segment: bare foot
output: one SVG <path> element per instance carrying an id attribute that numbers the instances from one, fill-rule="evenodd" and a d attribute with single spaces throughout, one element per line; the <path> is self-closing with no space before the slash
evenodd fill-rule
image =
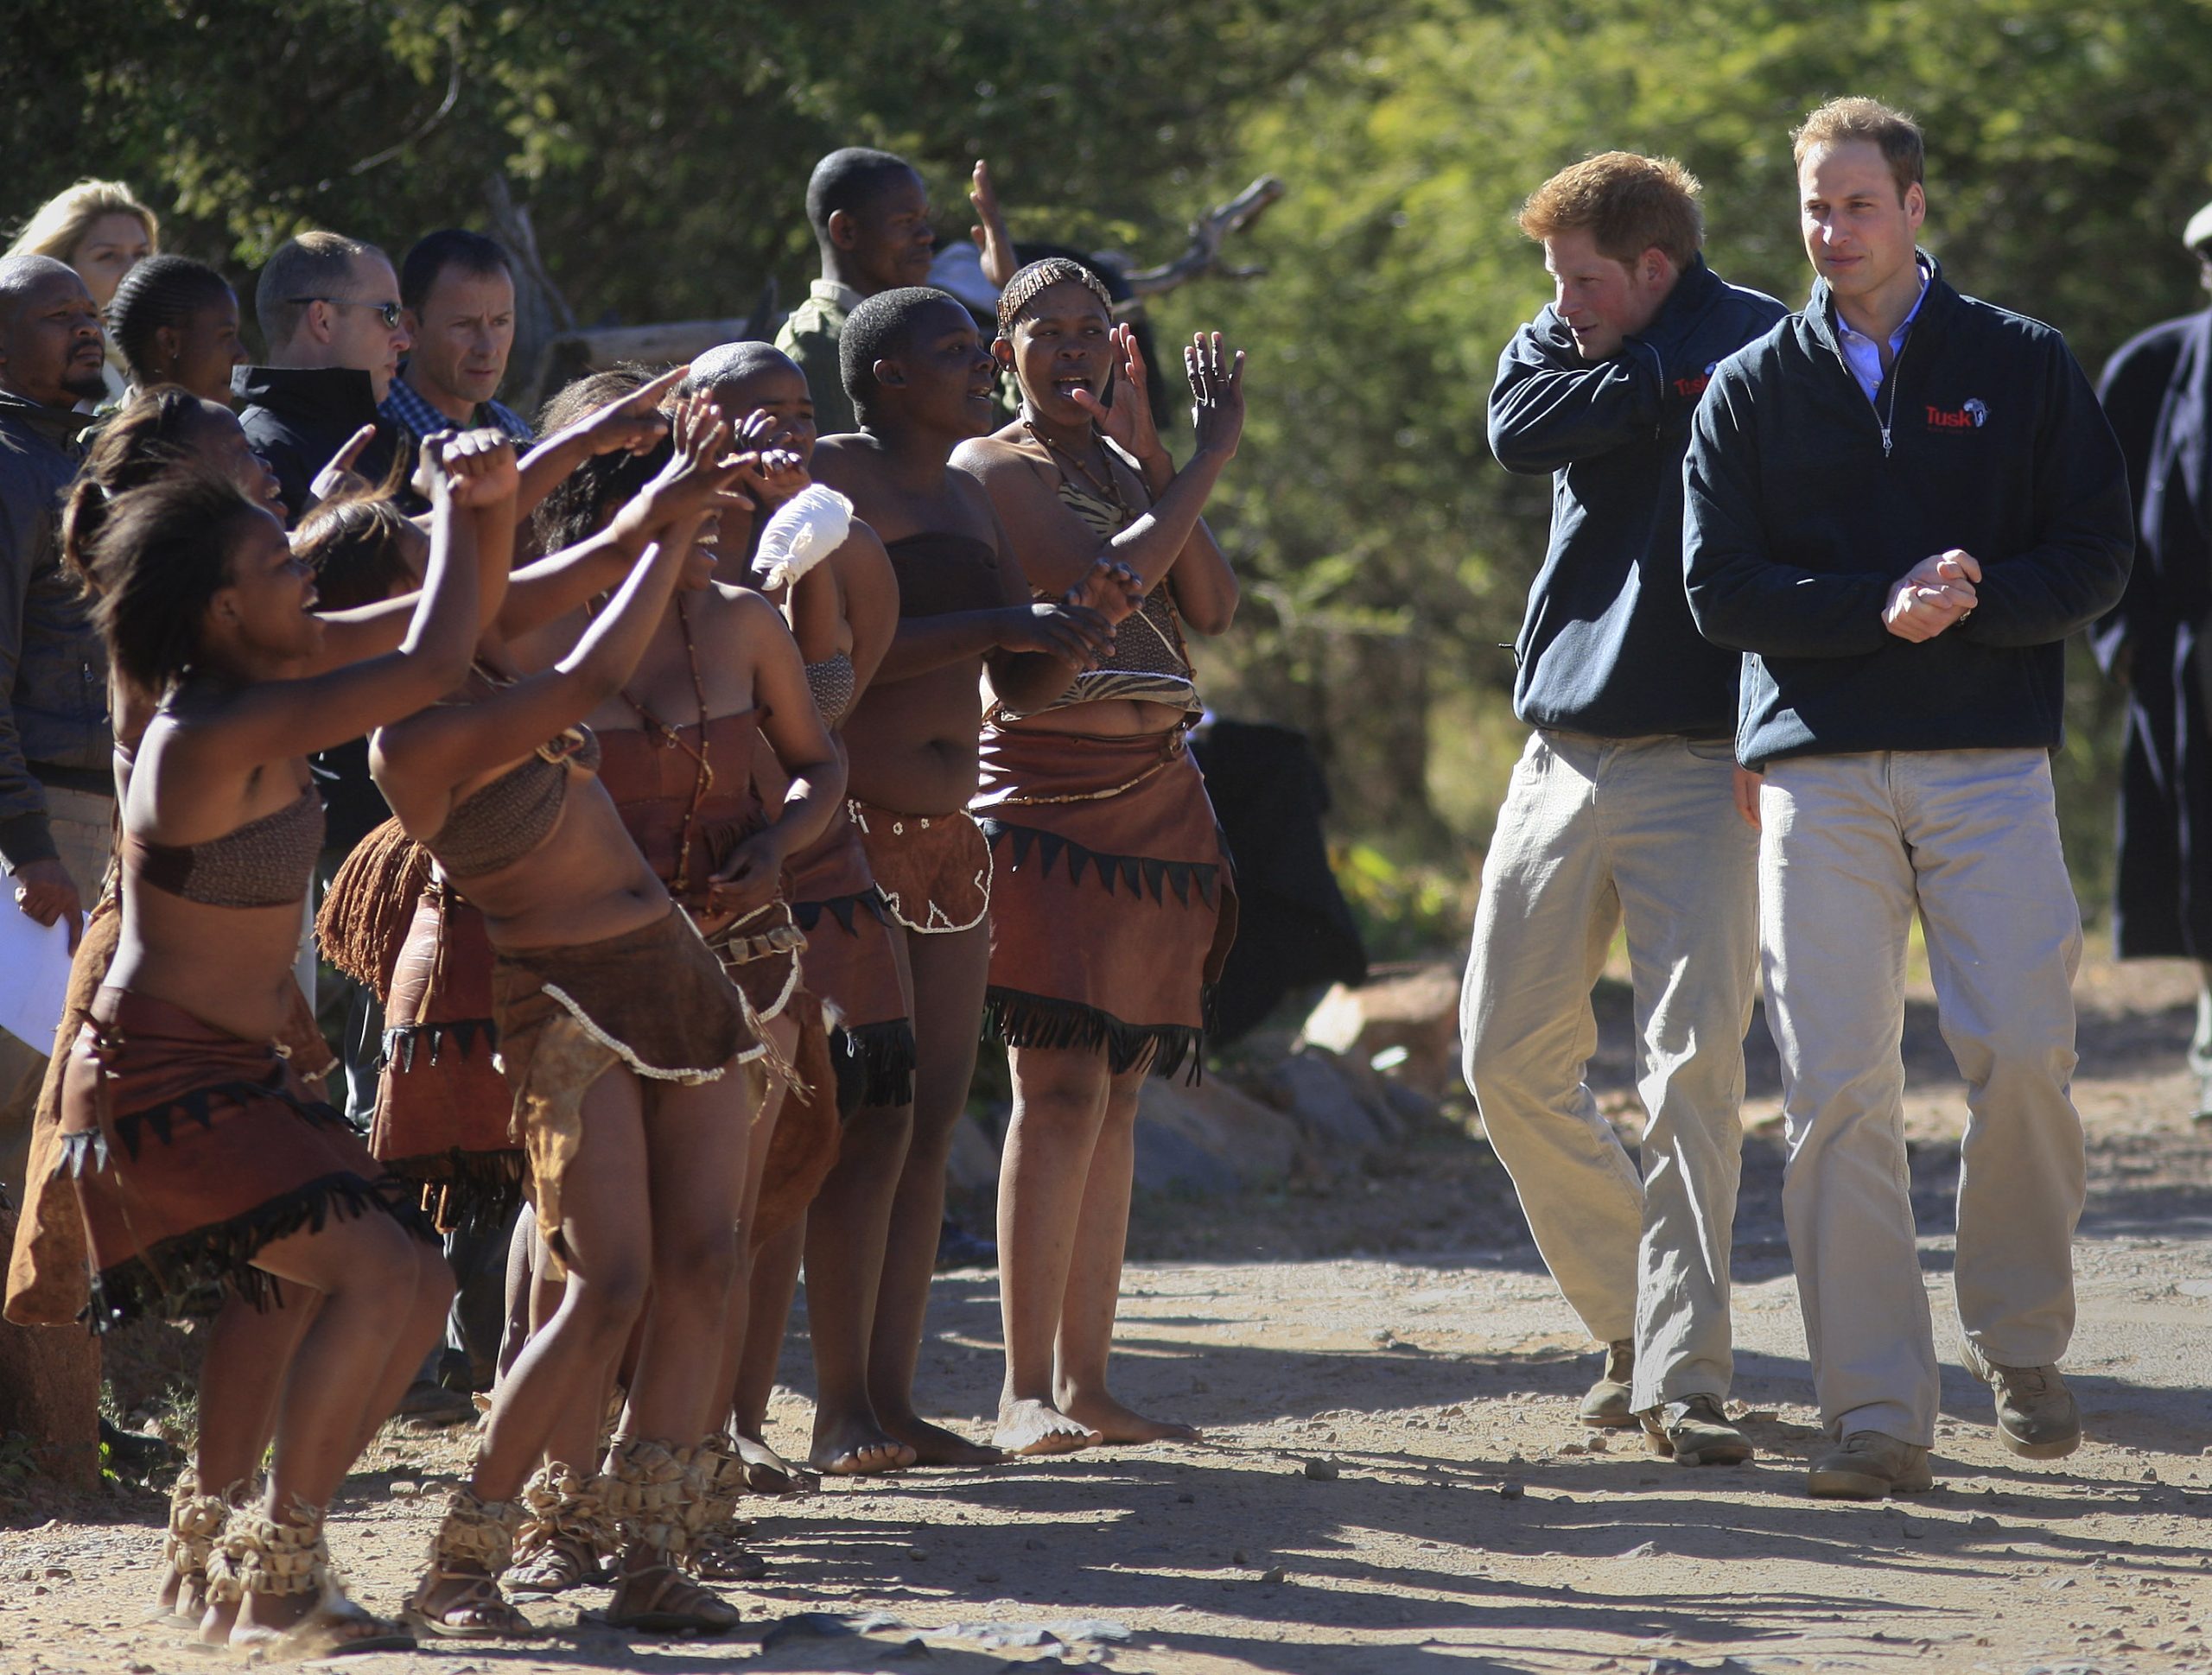
<path id="1" fill-rule="evenodd" d="M 345 1652 L 413 1649 L 415 1638 L 400 1624 L 375 1617 L 340 1592 L 280 1596 L 248 1591 L 226 1642 L 234 1653 L 262 1653 L 277 1661 L 305 1660 L 337 1655 Z"/>
<path id="2" fill-rule="evenodd" d="M 817 1411 L 816 1429 L 808 1462 L 817 1470 L 830 1475 L 874 1475 L 900 1470 L 917 1463 L 916 1450 L 888 1434 L 869 1416 L 839 1418 Z"/>
<path id="3" fill-rule="evenodd" d="M 998 1448 L 971 1442 L 948 1430 L 930 1424 L 911 1414 L 884 1419 L 884 1428 L 914 1451 L 915 1463 L 924 1466 L 968 1467 L 999 1463 L 1005 1456 Z"/>
<path id="4" fill-rule="evenodd" d="M 740 1434 L 734 1437 L 735 1451 L 742 1463 L 747 1488 L 754 1494 L 784 1495 L 818 1487 L 818 1477 L 791 1464 L 759 1438 Z"/>
<path id="5" fill-rule="evenodd" d="M 1103 1440 L 1100 1432 L 1072 1419 L 1051 1405 L 1037 1399 L 1002 1402 L 994 1443 L 1009 1455 L 1031 1456 L 1065 1454 L 1093 1446 Z"/>
<path id="6" fill-rule="evenodd" d="M 207 1607 L 205 1575 L 197 1575 L 188 1579 L 182 1576 L 173 1563 L 163 1565 L 163 1580 L 149 1616 L 156 1619 L 171 1619 L 188 1623 L 197 1623 Z"/>
<path id="7" fill-rule="evenodd" d="M 1071 1419 L 1093 1428 L 1108 1444 L 1141 1444 L 1168 1440 L 1202 1441 L 1202 1433 L 1196 1428 L 1182 1423 L 1149 1418 L 1135 1412 L 1103 1391 L 1092 1393 L 1065 1393 L 1059 1404 L 1061 1411 Z"/>
<path id="8" fill-rule="evenodd" d="M 210 1599 L 207 1604 L 198 1629 L 198 1639 L 201 1644 L 214 1646 L 227 1646 L 238 1615 L 240 1602 L 234 1600 L 219 1602 Z"/>

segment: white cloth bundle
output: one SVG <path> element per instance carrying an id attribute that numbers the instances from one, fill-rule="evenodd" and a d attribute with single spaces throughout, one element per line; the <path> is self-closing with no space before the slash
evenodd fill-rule
<path id="1" fill-rule="evenodd" d="M 751 567 L 763 589 L 772 590 L 797 582 L 844 542 L 850 530 L 854 505 L 847 496 L 819 484 L 813 484 L 792 498 L 772 515 L 764 529 Z"/>

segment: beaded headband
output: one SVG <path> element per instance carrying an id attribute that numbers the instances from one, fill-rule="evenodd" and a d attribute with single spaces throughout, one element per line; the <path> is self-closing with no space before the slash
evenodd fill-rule
<path id="1" fill-rule="evenodd" d="M 997 314 L 999 335 L 1008 338 L 1022 311 L 1043 291 L 1056 284 L 1072 282 L 1081 283 L 1096 295 L 1111 314 L 1113 301 L 1103 282 L 1090 269 L 1071 258 L 1057 257 L 1040 259 L 1020 269 L 1009 280 L 1000 297 Z"/>

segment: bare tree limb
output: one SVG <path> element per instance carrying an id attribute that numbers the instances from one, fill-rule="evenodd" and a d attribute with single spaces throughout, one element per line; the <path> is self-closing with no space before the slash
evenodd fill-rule
<path id="1" fill-rule="evenodd" d="M 1134 296 L 1140 301 L 1165 294 L 1205 274 L 1212 273 L 1226 278 L 1249 279 L 1265 272 L 1263 266 L 1225 266 L 1221 260 L 1221 247 L 1227 236 L 1247 229 L 1287 189 L 1277 177 L 1263 174 L 1229 202 L 1217 206 L 1189 227 L 1189 243 L 1183 255 L 1163 265 L 1134 271 L 1122 263 L 1124 276 Z"/>

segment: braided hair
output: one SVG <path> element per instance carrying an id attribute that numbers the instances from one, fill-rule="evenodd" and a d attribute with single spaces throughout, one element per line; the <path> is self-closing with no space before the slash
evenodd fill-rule
<path id="1" fill-rule="evenodd" d="M 124 355 L 133 381 L 143 385 L 156 382 L 150 365 L 156 348 L 156 333 L 162 327 L 182 329 L 198 312 L 232 301 L 231 288 L 217 270 L 200 262 L 172 254 L 151 257 L 132 267 L 118 284 L 106 312 L 109 331 Z"/>
<path id="2" fill-rule="evenodd" d="M 1001 294 L 997 314 L 999 336 L 1009 339 L 1022 313 L 1046 289 L 1065 282 L 1080 283 L 1095 295 L 1110 316 L 1114 301 L 1103 280 L 1090 267 L 1067 257 L 1049 257 L 1027 264 L 1012 276 Z"/>

